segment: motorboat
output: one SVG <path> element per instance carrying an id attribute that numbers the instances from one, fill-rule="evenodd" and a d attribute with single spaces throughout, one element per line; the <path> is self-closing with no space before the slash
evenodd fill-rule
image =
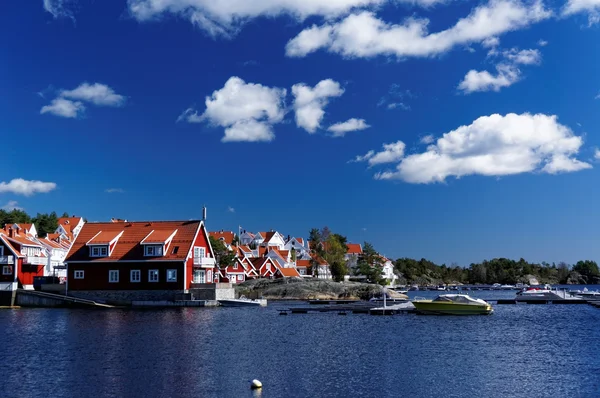
<path id="1" fill-rule="evenodd" d="M 382 303 L 387 301 L 389 303 L 403 303 L 408 301 L 409 297 L 407 295 L 398 292 L 391 289 L 386 289 L 385 293 L 378 297 L 372 297 L 368 302 L 377 303 Z M 384 297 L 385 294 L 385 299 Z"/>
<path id="2" fill-rule="evenodd" d="M 500 288 L 502 290 L 514 290 L 516 287 L 514 285 L 510 285 L 506 284 L 505 285 L 501 285 Z"/>
<path id="3" fill-rule="evenodd" d="M 592 291 L 587 289 L 585 286 L 583 290 L 572 290 L 568 291 L 569 294 L 581 297 L 587 297 L 596 298 L 600 297 L 600 293 L 598 290 Z"/>
<path id="4" fill-rule="evenodd" d="M 415 307 L 417 312 L 423 314 L 450 315 L 488 315 L 493 313 L 493 309 L 491 305 L 484 300 L 471 297 L 466 294 L 442 294 L 431 300 L 416 297 L 412 302 Z"/>
<path id="5" fill-rule="evenodd" d="M 262 300 L 250 299 L 242 295 L 237 299 L 223 299 L 218 301 L 221 306 L 230 307 L 245 307 L 249 306 L 253 307 L 264 306 L 266 305 L 266 300 Z"/>
<path id="6" fill-rule="evenodd" d="M 545 302 L 559 300 L 561 301 L 566 300 L 583 300 L 579 297 L 576 297 L 572 294 L 566 291 L 562 290 L 558 290 L 552 289 L 548 284 L 542 288 L 538 287 L 532 287 L 526 288 L 516 294 L 515 301 L 518 302 Z"/>

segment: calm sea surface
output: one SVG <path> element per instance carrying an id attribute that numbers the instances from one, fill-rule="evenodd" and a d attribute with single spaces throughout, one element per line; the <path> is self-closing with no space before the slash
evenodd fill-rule
<path id="1" fill-rule="evenodd" d="M 496 305 L 492 316 L 448 317 L 405 315 L 382 317 L 355 315 L 342 316 L 332 313 L 279 316 L 277 309 L 300 303 L 271 302 L 267 308 L 234 308 L 151 310 L 90 310 L 28 309 L 0 311 L 0 397 L 266 397 L 600 397 L 600 310 L 586 305 Z M 514 292 L 479 291 L 470 294 L 488 299 L 514 297 Z M 248 388 L 253 378 L 263 381 L 263 392 L 257 393 Z M 432 295 L 436 292 L 411 292 L 411 295 Z"/>

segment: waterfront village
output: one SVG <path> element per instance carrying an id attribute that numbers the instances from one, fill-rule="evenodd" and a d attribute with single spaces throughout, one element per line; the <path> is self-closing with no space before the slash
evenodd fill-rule
<path id="1" fill-rule="evenodd" d="M 283 234 L 275 230 L 252 232 L 240 229 L 237 233 L 230 231 L 208 231 L 203 220 L 189 221 L 156 221 L 134 222 L 114 218 L 107 222 L 86 222 L 82 216 L 59 217 L 57 229 L 40 237 L 34 223 L 16 223 L 4 225 L 0 232 L 0 282 L 4 305 L 12 305 L 17 289 L 29 290 L 40 289 L 39 281 L 53 281 L 47 287 L 53 286 L 56 292 L 74 297 L 118 301 L 149 300 L 169 300 L 194 292 L 196 297 L 207 297 L 206 289 L 215 289 L 224 284 L 239 284 L 251 279 L 301 278 L 315 280 L 332 280 L 336 269 L 325 259 L 331 240 L 320 242 L 318 248 L 307 239 Z M 365 281 L 367 277 L 358 271 L 359 258 L 364 254 L 362 244 L 338 242 L 343 250 L 340 259 L 347 274 L 353 274 L 353 279 Z M 396 278 L 393 261 L 374 252 L 378 269 L 377 279 L 380 283 L 394 284 Z M 320 236 L 322 231 L 312 230 Z"/>

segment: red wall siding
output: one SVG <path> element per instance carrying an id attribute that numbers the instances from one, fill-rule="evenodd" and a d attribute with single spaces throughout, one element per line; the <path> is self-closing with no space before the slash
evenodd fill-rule
<path id="1" fill-rule="evenodd" d="M 187 260 L 186 265 L 187 282 L 185 289 L 190 289 L 193 277 L 193 271 L 194 267 L 193 262 L 193 246 L 205 247 L 207 255 L 212 257 L 210 253 L 210 248 L 207 240 L 205 236 L 205 230 L 204 226 L 202 226 L 197 236 L 195 241 L 192 246 L 191 253 L 191 257 Z M 211 270 L 211 276 L 210 280 L 206 279 L 206 283 L 213 283 L 214 273 L 214 268 L 201 268 L 206 271 Z"/>
<path id="2" fill-rule="evenodd" d="M 36 265 L 24 264 L 22 258 L 18 259 L 19 264 L 18 269 L 18 278 L 19 282 L 23 285 L 33 285 L 33 280 L 35 276 L 44 276 L 44 265 Z"/>
<path id="3" fill-rule="evenodd" d="M 156 262 L 106 263 L 107 262 L 77 263 L 68 264 L 68 290 L 76 290 L 184 290 L 184 262 L 175 261 L 171 262 L 160 262 Z M 167 269 L 177 269 L 177 282 L 166 282 Z M 156 268 L 159 272 L 159 282 L 148 282 L 148 271 Z M 130 270 L 141 270 L 141 282 L 130 282 Z M 109 270 L 119 270 L 119 282 L 115 283 L 109 283 Z M 74 271 L 84 270 L 84 279 L 74 279 Z"/>

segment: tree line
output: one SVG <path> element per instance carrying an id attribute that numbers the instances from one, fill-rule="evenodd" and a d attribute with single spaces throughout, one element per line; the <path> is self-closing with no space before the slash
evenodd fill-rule
<path id="1" fill-rule="evenodd" d="M 0 227 L 4 227 L 5 225 L 20 224 L 34 224 L 38 233 L 38 237 L 44 237 L 49 233 L 54 233 L 58 227 L 58 221 L 59 217 L 56 212 L 44 213 L 38 213 L 34 218 L 21 209 L 15 209 L 8 211 L 0 208 Z M 69 214 L 65 212 L 61 217 L 69 217 Z"/>
<path id="2" fill-rule="evenodd" d="M 462 267 L 455 264 L 448 266 L 444 264 L 438 265 L 426 259 L 417 260 L 408 258 L 400 258 L 395 261 L 395 269 L 405 284 L 419 284 L 423 285 L 436 283 L 491 284 L 496 283 L 505 284 L 528 283 L 530 277 L 536 278 L 540 283 L 579 284 L 594 284 L 600 282 L 600 272 L 596 262 L 588 260 L 583 260 L 571 265 L 561 262 L 557 264 L 544 262 L 540 263 L 530 263 L 523 259 L 515 260 L 504 258 L 497 258 L 479 263 L 473 263 L 466 267 Z"/>

